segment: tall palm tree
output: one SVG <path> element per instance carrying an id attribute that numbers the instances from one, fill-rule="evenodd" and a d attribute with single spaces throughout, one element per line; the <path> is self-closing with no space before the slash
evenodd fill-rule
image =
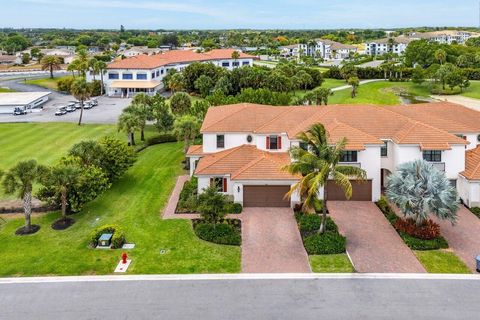
<path id="1" fill-rule="evenodd" d="M 79 120 L 78 125 L 81 125 L 83 115 L 84 107 L 84 102 L 90 98 L 92 89 L 91 87 L 86 81 L 84 77 L 79 77 L 81 78 L 78 78 L 72 83 L 71 90 L 72 95 L 78 100 L 80 101 L 81 108 Z"/>
<path id="2" fill-rule="evenodd" d="M 357 77 L 350 77 L 347 81 L 347 82 L 351 87 L 351 98 L 355 98 L 357 94 L 357 90 L 360 84 L 359 78 Z"/>
<path id="3" fill-rule="evenodd" d="M 53 79 L 53 71 L 55 70 L 59 70 L 62 62 L 60 58 L 56 56 L 53 56 L 49 55 L 43 57 L 40 62 L 41 64 L 42 71 L 49 70 L 50 74 L 50 78 Z"/>
<path id="4" fill-rule="evenodd" d="M 308 151 L 298 147 L 292 147 L 290 151 L 292 163 L 282 168 L 292 174 L 301 176 L 299 182 L 294 185 L 288 193 L 289 197 L 298 192 L 303 198 L 303 210 L 309 210 L 313 208 L 320 202 L 320 198 L 324 198 L 324 202 L 322 210 L 322 223 L 320 229 L 320 233 L 324 233 L 326 222 L 327 188 L 327 181 L 330 179 L 343 188 L 346 198 L 350 199 L 352 195 L 352 187 L 350 179 L 357 179 L 362 180 L 366 179 L 366 172 L 360 168 L 352 166 L 339 164 L 347 142 L 346 138 L 341 139 L 340 141 L 332 145 L 329 141 L 328 133 L 322 124 L 315 124 L 305 132 L 302 132 L 297 136 L 300 141 L 308 146 Z M 320 197 L 320 191 L 323 187 L 323 196 Z"/>
<path id="5" fill-rule="evenodd" d="M 126 133 L 128 138 L 128 144 L 131 146 L 136 146 L 135 142 L 134 133 L 139 127 L 139 121 L 138 117 L 135 113 L 131 112 L 122 112 L 118 120 L 117 126 L 119 131 L 122 131 Z"/>
<path id="6" fill-rule="evenodd" d="M 234 63 L 238 61 L 237 60 L 240 58 L 240 54 L 239 52 L 235 50 L 234 52 L 233 50 L 231 57 L 234 61 Z"/>
<path id="7" fill-rule="evenodd" d="M 93 81 L 97 80 L 96 79 L 96 74 L 100 72 L 99 71 L 97 65 L 98 60 L 96 58 L 92 58 L 88 60 L 88 69 L 90 70 L 93 77 Z"/>
<path id="8" fill-rule="evenodd" d="M 85 77 L 87 72 L 89 69 L 90 65 L 89 63 L 90 59 L 89 59 L 87 51 L 82 49 L 77 52 L 77 56 L 75 60 L 74 61 L 76 60 L 77 67 L 77 71 L 84 77 Z"/>
<path id="9" fill-rule="evenodd" d="M 137 119 L 138 123 L 138 127 L 140 131 L 141 137 L 141 141 L 145 141 L 144 133 L 147 122 L 147 120 L 152 118 L 152 112 L 151 108 L 148 104 L 136 102 L 134 101 L 131 105 L 124 109 L 123 113 L 130 113 L 134 115 Z"/>
<path id="10" fill-rule="evenodd" d="M 32 226 L 31 223 L 32 199 L 33 184 L 41 179 L 41 177 L 46 173 L 46 168 L 40 165 L 34 160 L 20 161 L 3 175 L 2 183 L 3 187 L 7 194 L 17 194 L 19 198 L 23 199 L 23 203 L 25 219 L 25 226 L 17 230 L 17 234 L 27 234 L 35 232 L 39 229 L 39 226 Z"/>
<path id="11" fill-rule="evenodd" d="M 107 65 L 104 61 L 98 60 L 97 61 L 95 67 L 98 71 L 100 75 L 101 83 L 101 95 L 103 95 L 104 85 L 104 78 L 105 70 L 107 69 Z"/>
<path id="12" fill-rule="evenodd" d="M 436 60 L 442 65 L 446 60 L 447 56 L 446 52 L 442 49 L 439 49 L 435 51 L 434 55 Z"/>
<path id="13" fill-rule="evenodd" d="M 66 211 L 67 205 L 67 200 L 68 193 L 71 188 L 79 183 L 80 179 L 80 174 L 81 172 L 79 168 L 74 166 L 68 165 L 60 165 L 50 169 L 43 179 L 42 183 L 46 185 L 51 186 L 60 194 L 61 204 L 62 220 L 67 221 Z"/>
<path id="14" fill-rule="evenodd" d="M 67 67 L 67 71 L 68 71 L 72 72 L 72 77 L 75 78 L 75 71 L 79 70 L 79 61 L 77 60 L 73 60 Z"/>
<path id="15" fill-rule="evenodd" d="M 193 116 L 189 115 L 185 115 L 180 118 L 176 119 L 174 123 L 174 131 L 177 136 L 180 140 L 184 140 L 184 153 L 186 154 L 191 143 L 199 133 L 200 128 L 200 124 L 197 118 Z"/>

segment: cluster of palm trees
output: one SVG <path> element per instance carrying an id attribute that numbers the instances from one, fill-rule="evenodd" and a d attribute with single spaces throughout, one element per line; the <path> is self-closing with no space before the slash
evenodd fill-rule
<path id="1" fill-rule="evenodd" d="M 356 179 L 362 181 L 366 179 L 366 172 L 360 168 L 348 165 L 341 164 L 342 155 L 347 144 L 347 139 L 344 138 L 334 144 L 329 140 L 329 136 L 327 131 L 323 125 L 319 123 L 313 125 L 307 131 L 299 133 L 298 137 L 304 147 L 292 147 L 290 151 L 292 162 L 282 169 L 292 174 L 300 176 L 300 180 L 291 189 L 287 195 L 289 197 L 298 192 L 302 198 L 302 210 L 306 212 L 322 207 L 322 221 L 319 233 L 325 233 L 327 217 L 327 208 L 326 204 L 327 196 L 327 183 L 330 179 L 344 190 L 347 199 L 351 198 L 352 194 L 352 185 L 349 179 Z M 323 207 L 321 204 L 323 199 Z"/>

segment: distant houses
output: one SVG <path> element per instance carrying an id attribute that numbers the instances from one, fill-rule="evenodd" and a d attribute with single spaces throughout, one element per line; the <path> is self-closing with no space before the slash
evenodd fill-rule
<path id="1" fill-rule="evenodd" d="M 316 39 L 308 43 L 304 43 L 280 47 L 280 55 L 284 57 L 294 57 L 299 58 L 302 56 L 308 56 L 314 58 L 325 60 L 342 60 L 348 58 L 353 54 L 354 54 L 359 50 L 356 46 L 345 44 L 330 40 L 326 39 Z"/>
<path id="2" fill-rule="evenodd" d="M 392 53 L 402 55 L 405 51 L 408 45 L 413 39 L 403 36 L 396 37 L 392 37 L 375 40 L 370 41 L 366 42 L 365 47 L 365 54 L 374 56 L 383 55 L 388 53 Z"/>

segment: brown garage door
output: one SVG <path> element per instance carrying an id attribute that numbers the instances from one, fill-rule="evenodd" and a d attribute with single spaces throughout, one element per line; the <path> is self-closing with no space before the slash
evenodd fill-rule
<path id="1" fill-rule="evenodd" d="M 362 181 L 351 180 L 352 188 L 352 197 L 349 199 L 352 201 L 372 201 L 372 180 Z M 343 189 L 333 181 L 327 181 L 327 200 L 332 200 L 343 201 L 347 200 Z"/>
<path id="2" fill-rule="evenodd" d="M 244 186 L 243 197 L 243 203 L 244 207 L 290 207 L 290 198 L 284 198 L 286 193 L 290 190 L 290 186 Z"/>

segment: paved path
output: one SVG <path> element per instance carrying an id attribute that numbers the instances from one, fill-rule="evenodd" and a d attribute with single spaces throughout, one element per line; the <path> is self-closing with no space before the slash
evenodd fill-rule
<path id="1" fill-rule="evenodd" d="M 476 273 L 476 268 L 475 257 L 480 255 L 480 220 L 465 207 L 461 206 L 458 212 L 458 221 L 453 227 L 450 222 L 437 220 L 435 221 L 441 225 L 441 234 L 447 239 L 449 246 L 459 258 L 463 260 L 472 272 Z"/>
<path id="2" fill-rule="evenodd" d="M 99 281 L 0 284 L 0 319 L 16 320 L 25 319 L 45 320 L 98 319 L 106 320 L 131 319 L 139 320 L 146 319 L 245 319 L 300 319 L 304 320 L 337 319 L 478 319 L 480 280 L 416 279 L 360 278 L 355 276 L 344 278 L 314 278 L 258 279 L 190 280 L 186 279 L 170 280 L 151 280 L 128 278 L 123 281 Z"/>
<path id="3" fill-rule="evenodd" d="M 329 201 L 327 205 L 331 216 L 339 227 L 339 231 L 347 237 L 347 250 L 354 264 L 355 269 L 359 272 L 392 273 L 410 273 L 425 272 L 425 270 L 413 253 L 405 244 L 394 229 L 373 202 L 339 201 Z"/>
<path id="4" fill-rule="evenodd" d="M 307 254 L 304 248 L 292 210 L 289 208 L 244 208 L 242 222 L 242 272 L 247 273 L 285 273 L 300 272 L 302 273 L 311 272 Z"/>
<path id="5" fill-rule="evenodd" d="M 171 194 L 167 204 L 164 209 L 162 215 L 162 219 L 194 219 L 199 218 L 199 214 L 175 214 L 176 207 L 179 200 L 180 193 L 182 189 L 185 182 L 189 180 L 189 175 L 180 175 L 177 179 L 175 186 Z"/>
<path id="6" fill-rule="evenodd" d="M 373 82 L 386 81 L 383 79 L 371 79 L 367 80 L 363 80 L 358 84 L 362 85 L 367 84 Z M 344 85 L 342 86 L 331 88 L 331 90 L 335 92 L 335 91 L 339 91 L 349 89 L 352 87 L 349 85 Z"/>
<path id="7" fill-rule="evenodd" d="M 460 104 L 468 108 L 472 109 L 476 111 L 480 111 L 480 99 L 478 99 L 470 98 L 459 95 L 446 96 L 432 95 L 431 97 L 437 100 L 442 101 L 446 101 L 454 103 Z"/>

